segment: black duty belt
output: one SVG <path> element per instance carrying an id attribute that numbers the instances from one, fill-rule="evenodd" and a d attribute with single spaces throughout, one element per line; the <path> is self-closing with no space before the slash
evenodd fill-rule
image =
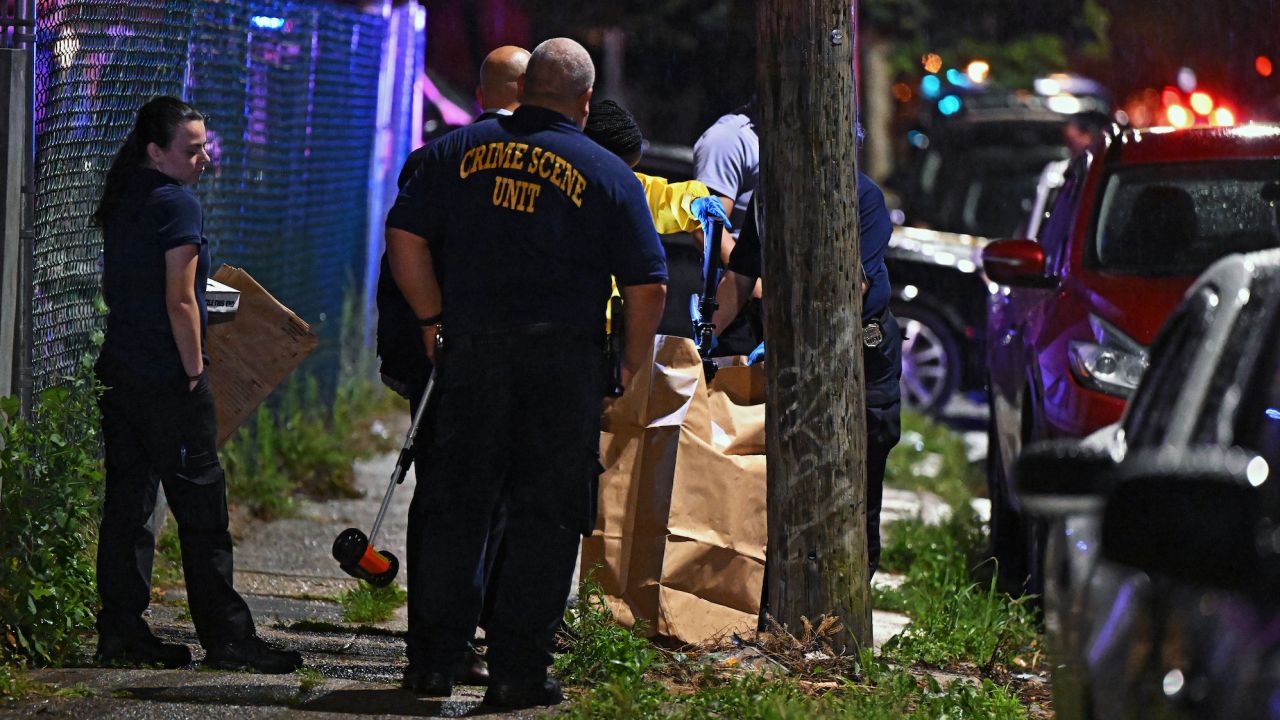
<path id="1" fill-rule="evenodd" d="M 883 328 L 891 313 L 887 307 L 882 313 L 872 319 L 864 321 L 863 328 L 863 342 L 865 347 L 870 348 L 878 348 L 884 343 L 885 339 Z"/>

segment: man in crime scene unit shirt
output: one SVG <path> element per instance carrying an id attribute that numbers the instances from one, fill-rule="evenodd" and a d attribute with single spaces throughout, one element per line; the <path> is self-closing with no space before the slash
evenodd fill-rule
<path id="1" fill-rule="evenodd" d="M 387 237 L 395 279 L 423 325 L 424 344 L 439 361 L 441 394 L 428 461 L 423 547 L 425 572 L 441 579 L 424 603 L 430 617 L 424 659 L 429 675 L 423 694 L 442 696 L 452 692 L 450 678 L 475 627 L 480 608 L 482 559 L 488 520 L 499 503 L 508 509 L 504 561 L 489 582 L 496 603 L 487 630 L 491 682 L 485 703 L 509 708 L 554 704 L 563 699 L 557 684 L 546 677 L 555 630 L 561 620 L 581 534 L 590 532 L 594 519 L 603 374 L 602 345 L 605 307 L 614 275 L 624 294 L 627 332 L 623 382 L 652 362 L 652 339 L 665 301 L 666 262 L 639 182 L 624 163 L 582 135 L 595 73 L 588 54 L 578 43 L 558 37 L 535 48 L 522 84 L 521 105 L 512 116 L 462 128 L 436 141 L 387 218 Z M 438 259 L 449 269 L 439 285 L 431 269 Z M 444 345 L 436 347 L 442 322 Z"/>

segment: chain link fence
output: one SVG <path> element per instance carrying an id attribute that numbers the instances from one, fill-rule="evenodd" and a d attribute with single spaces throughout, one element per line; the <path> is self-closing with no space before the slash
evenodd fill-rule
<path id="1" fill-rule="evenodd" d="M 370 159 L 379 99 L 379 72 L 388 21 L 383 16 L 324 1 L 268 2 L 253 0 L 38 0 L 35 107 L 37 195 L 32 348 L 33 381 L 37 390 L 56 384 L 93 345 L 104 319 L 99 304 L 101 235 L 88 225 L 107 167 L 131 127 L 136 109 L 154 94 L 182 95 L 206 116 L 213 166 L 198 186 L 215 268 L 224 262 L 244 268 L 283 302 L 319 330 L 323 343 L 307 365 L 330 387 L 338 366 L 338 323 L 345 293 L 357 293 L 365 263 Z"/>

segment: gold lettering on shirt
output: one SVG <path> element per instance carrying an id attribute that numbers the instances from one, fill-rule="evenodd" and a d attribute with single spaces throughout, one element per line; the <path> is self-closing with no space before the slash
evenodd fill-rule
<path id="1" fill-rule="evenodd" d="M 587 180 L 570 162 L 550 150 L 517 142 L 491 142 L 468 149 L 461 158 L 458 170 L 460 180 L 477 173 L 490 170 L 524 170 L 530 176 L 544 180 L 559 190 L 577 207 L 581 207 Z M 543 184 L 518 180 L 500 176 L 495 178 L 493 205 L 532 213 Z"/>
<path id="2" fill-rule="evenodd" d="M 493 204 L 499 207 L 533 214 L 535 210 L 535 203 L 541 191 L 541 186 L 527 181 L 515 180 L 502 176 L 496 176 L 493 194 Z"/>

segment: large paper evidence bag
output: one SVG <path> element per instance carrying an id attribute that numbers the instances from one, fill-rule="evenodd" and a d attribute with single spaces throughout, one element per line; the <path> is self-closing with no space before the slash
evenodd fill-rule
<path id="1" fill-rule="evenodd" d="M 617 618 L 628 626 L 643 620 L 649 633 L 685 643 L 702 643 L 755 628 L 761 599 L 766 541 L 766 488 L 764 434 L 763 373 L 760 367 L 721 368 L 709 392 L 695 344 L 686 338 L 658 336 L 652 374 L 637 377 L 603 417 L 599 506 L 596 530 L 583 544 L 582 571 L 595 573 Z"/>

